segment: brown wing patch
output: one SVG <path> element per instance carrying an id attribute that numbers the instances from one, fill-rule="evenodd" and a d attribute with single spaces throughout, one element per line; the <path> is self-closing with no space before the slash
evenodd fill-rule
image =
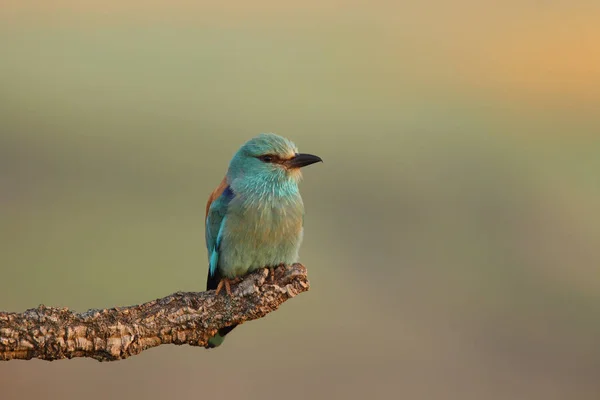
<path id="1" fill-rule="evenodd" d="M 227 177 L 225 176 L 221 182 L 217 187 L 211 194 L 208 199 L 206 206 L 205 221 L 207 217 L 209 209 L 213 201 L 219 197 L 225 190 L 228 186 Z"/>

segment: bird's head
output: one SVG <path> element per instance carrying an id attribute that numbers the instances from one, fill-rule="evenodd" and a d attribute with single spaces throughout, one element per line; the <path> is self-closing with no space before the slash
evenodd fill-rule
<path id="1" fill-rule="evenodd" d="M 251 139 L 240 148 L 231 161 L 228 172 L 228 179 L 230 183 L 242 179 L 248 184 L 258 184 L 268 182 L 276 183 L 289 181 L 298 182 L 301 178 L 301 168 L 323 160 L 319 157 L 314 155 L 299 153 L 294 143 L 287 139 L 272 133 L 263 133 Z"/>

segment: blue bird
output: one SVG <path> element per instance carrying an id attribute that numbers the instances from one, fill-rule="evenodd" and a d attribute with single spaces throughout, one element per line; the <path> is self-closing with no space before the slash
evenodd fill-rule
<path id="1" fill-rule="evenodd" d="M 207 290 L 216 289 L 217 296 L 224 286 L 226 291 L 231 296 L 230 282 L 260 268 L 294 264 L 297 260 L 303 234 L 304 205 L 297 185 L 302 176 L 300 168 L 321 161 L 320 156 L 298 153 L 297 147 L 288 139 L 271 133 L 261 134 L 245 143 L 232 158 L 226 176 L 209 197 L 206 207 L 205 232 L 209 263 L 207 283 Z M 207 347 L 211 348 L 219 346 L 226 336 L 235 326 L 221 328 L 209 341 Z"/>

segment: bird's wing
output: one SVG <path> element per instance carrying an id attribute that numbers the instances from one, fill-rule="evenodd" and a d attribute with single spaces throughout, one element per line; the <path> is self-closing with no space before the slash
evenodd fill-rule
<path id="1" fill-rule="evenodd" d="M 207 281 L 207 290 L 212 290 L 216 289 L 221 278 L 221 274 L 217 269 L 220 251 L 219 246 L 221 240 L 224 224 L 226 220 L 227 209 L 230 202 L 235 196 L 227 181 L 226 176 L 211 194 L 206 205 L 205 230 L 206 242 L 209 258 L 209 267 Z M 230 331 L 234 329 L 236 325 L 232 325 L 220 329 L 217 335 L 212 338 L 209 342 L 209 346 L 214 347 L 219 345 Z"/>
<path id="2" fill-rule="evenodd" d="M 224 178 L 217 188 L 211 193 L 206 206 L 205 229 L 206 244 L 209 257 L 209 278 L 215 275 L 219 257 L 219 246 L 222 235 L 222 231 L 226 217 L 227 208 L 229 203 L 233 197 L 233 193 L 227 181 L 227 178 Z"/>

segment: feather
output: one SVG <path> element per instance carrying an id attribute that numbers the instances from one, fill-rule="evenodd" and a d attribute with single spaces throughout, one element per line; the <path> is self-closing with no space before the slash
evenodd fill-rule
<path id="1" fill-rule="evenodd" d="M 221 195 L 229 185 L 227 179 L 226 175 L 217 187 L 211 194 L 208 199 L 206 206 L 205 221 L 208 217 L 208 215 L 211 204 L 218 198 L 221 196 Z"/>
<path id="2" fill-rule="evenodd" d="M 219 247 L 222 239 L 228 205 L 235 195 L 227 183 L 227 179 L 225 177 L 219 186 L 211 194 L 207 203 L 205 232 L 209 261 L 209 276 L 215 276 L 218 265 L 220 251 Z"/>

